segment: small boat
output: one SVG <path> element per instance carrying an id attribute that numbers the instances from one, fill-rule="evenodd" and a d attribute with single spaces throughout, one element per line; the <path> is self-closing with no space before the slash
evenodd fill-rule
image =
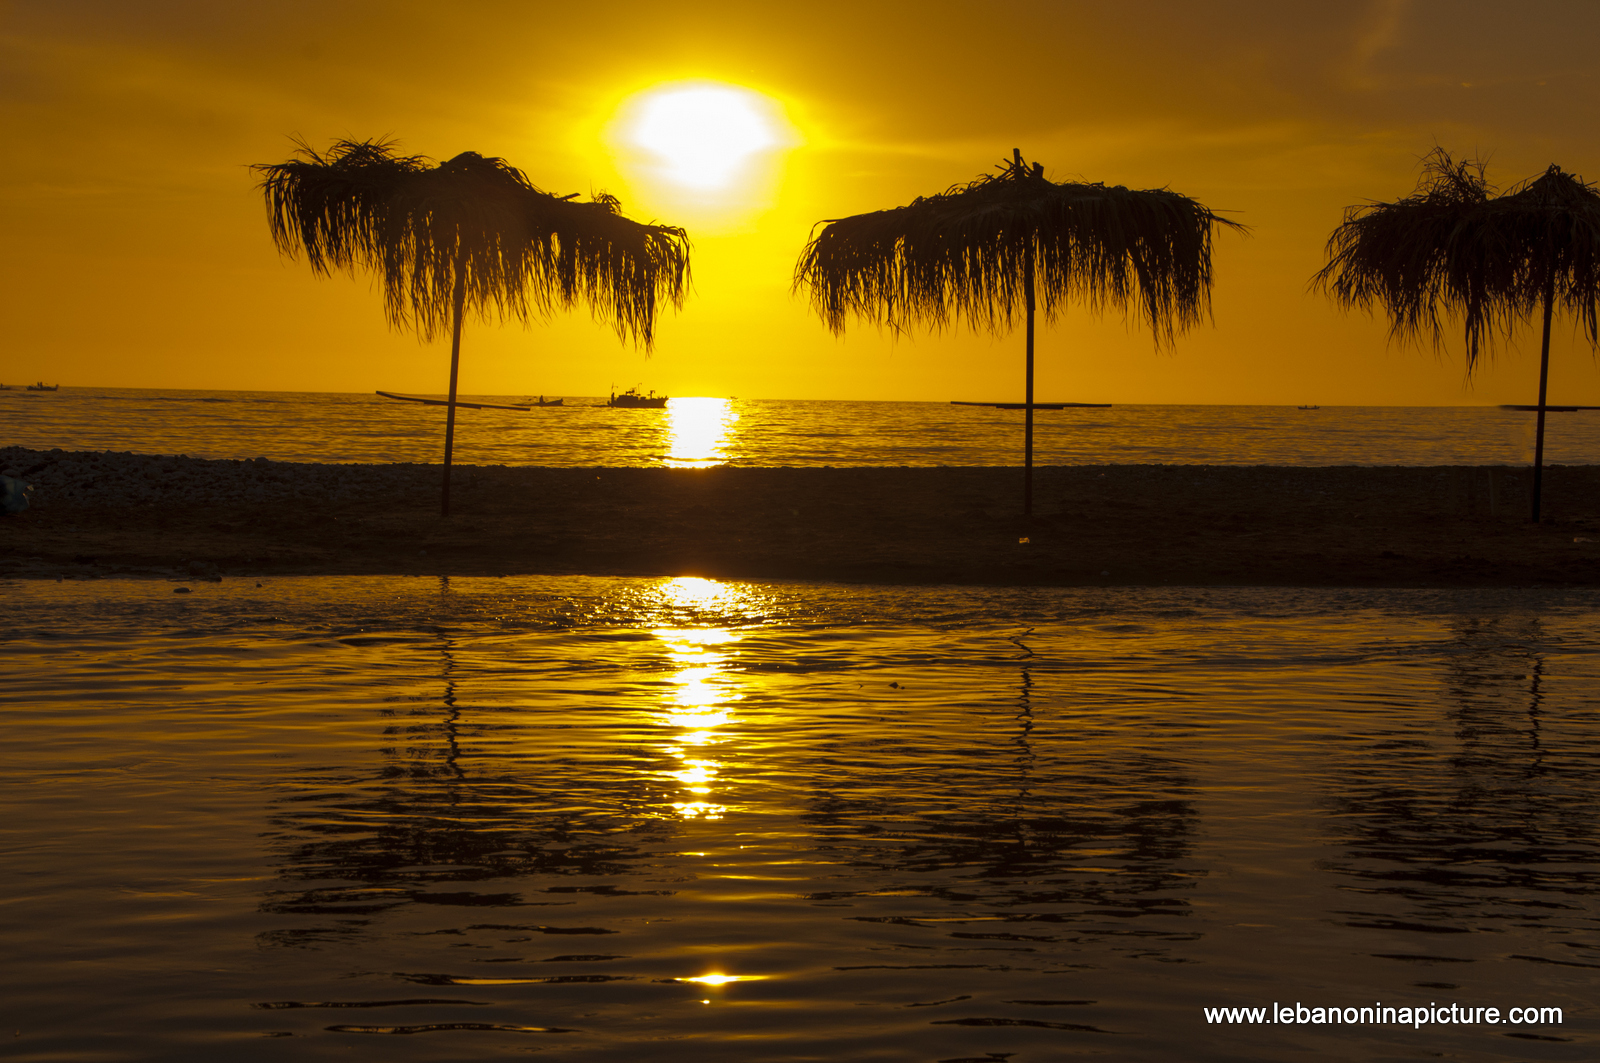
<path id="1" fill-rule="evenodd" d="M 564 399 L 559 398 L 546 400 L 544 396 L 540 395 L 536 400 L 526 400 L 529 407 L 543 407 L 564 406 Z"/>
<path id="2" fill-rule="evenodd" d="M 14 390 L 10 385 L 5 385 L 2 383 L 0 383 L 0 390 Z"/>
<path id="3" fill-rule="evenodd" d="M 1297 407 L 1300 410 L 1319 410 L 1321 406 L 1315 405 L 1301 405 Z"/>
<path id="4" fill-rule="evenodd" d="M 380 390 L 375 392 L 377 395 L 392 399 L 439 406 L 451 406 L 450 400 L 434 399 L 401 395 Z M 525 405 L 502 405 L 464 402 L 458 400 L 454 404 L 457 408 L 476 409 L 495 409 L 525 411 L 531 408 Z"/>
<path id="5" fill-rule="evenodd" d="M 1031 404 L 1033 409 L 1056 410 L 1071 408 L 1110 408 L 1112 404 L 1106 403 L 1061 402 L 1057 403 L 1042 403 L 1036 402 Z M 1010 410 L 1017 410 L 1028 409 L 1029 403 L 982 402 L 952 400 L 951 405 L 986 407 Z"/>
<path id="6" fill-rule="evenodd" d="M 637 386 L 619 394 L 613 391 L 606 405 L 611 408 L 656 409 L 664 408 L 668 401 L 668 396 L 656 396 L 653 390 L 646 395 L 640 395 Z"/>
<path id="7" fill-rule="evenodd" d="M 42 381 L 35 384 L 27 385 L 25 390 L 32 391 L 38 391 L 43 392 L 48 391 L 53 392 L 59 390 L 60 385 L 45 385 Z"/>

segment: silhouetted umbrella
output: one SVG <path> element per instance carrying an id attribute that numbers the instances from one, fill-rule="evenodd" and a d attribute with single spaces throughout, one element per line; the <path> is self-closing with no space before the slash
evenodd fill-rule
<path id="1" fill-rule="evenodd" d="M 1210 301 L 1212 226 L 1244 227 L 1216 215 L 1192 199 L 1166 189 L 1137 191 L 1095 183 L 1056 183 L 1045 178 L 1041 164 L 1027 164 L 1015 149 L 1012 161 L 994 173 L 902 207 L 828 221 L 806 247 L 797 266 L 795 287 L 811 289 L 813 306 L 834 333 L 841 333 L 850 314 L 900 330 L 919 324 L 942 327 L 954 318 L 995 333 L 1010 330 L 1019 309 L 1026 313 L 1024 510 L 1032 512 L 1033 361 L 1036 294 L 1042 297 L 1046 322 L 1053 321 L 1064 303 L 1077 298 L 1098 312 L 1110 305 L 1126 311 L 1131 304 L 1151 326 L 1157 346 L 1167 345 L 1206 313 Z"/>
<path id="2" fill-rule="evenodd" d="M 1389 313 L 1392 337 L 1409 342 L 1428 334 L 1436 350 L 1443 345 L 1444 318 L 1457 315 L 1463 320 L 1469 378 L 1482 350 L 1499 332 L 1509 339 L 1517 322 L 1525 322 L 1542 306 L 1543 323 L 1531 520 L 1539 522 L 1551 323 L 1556 304 L 1580 318 L 1591 346 L 1600 345 L 1596 303 L 1600 293 L 1600 191 L 1552 164 L 1545 173 L 1495 196 L 1479 162 L 1455 160 L 1441 148 L 1425 158 L 1423 175 L 1413 195 L 1396 201 L 1346 208 L 1344 222 L 1329 236 L 1327 265 L 1313 277 L 1313 286 L 1328 293 L 1339 307 L 1368 310 L 1379 304 Z"/>
<path id="3" fill-rule="evenodd" d="M 663 298 L 681 307 L 689 270 L 687 237 L 682 229 L 632 221 L 620 215 L 618 200 L 602 193 L 586 204 L 541 191 L 521 172 L 500 159 L 466 152 L 435 166 L 422 156 L 397 156 L 390 141 L 339 141 L 323 156 L 303 145 L 293 161 L 252 167 L 261 176 L 272 234 L 280 250 L 291 255 L 302 248 L 316 273 L 372 268 L 383 277 L 386 311 L 393 327 L 412 327 L 427 340 L 450 328 L 452 344 L 442 509 L 447 516 L 462 318 L 467 309 L 527 321 L 529 315 L 586 302 L 597 319 L 610 323 L 621 337 L 652 346 L 656 308 Z"/>

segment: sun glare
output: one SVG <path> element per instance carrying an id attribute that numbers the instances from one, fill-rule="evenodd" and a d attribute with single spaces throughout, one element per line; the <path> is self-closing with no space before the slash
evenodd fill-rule
<path id="1" fill-rule="evenodd" d="M 726 445 L 730 434 L 740 417 L 728 399 L 705 397 L 671 398 L 668 403 L 669 451 L 665 464 L 673 468 L 699 468 L 720 464 L 726 460 Z"/>
<path id="2" fill-rule="evenodd" d="M 782 144 L 772 101 L 748 90 L 726 85 L 696 84 L 657 89 L 642 98 L 631 123 L 630 139 L 658 159 L 663 176 L 684 188 L 706 192 L 726 189 L 742 176 L 755 156 Z"/>

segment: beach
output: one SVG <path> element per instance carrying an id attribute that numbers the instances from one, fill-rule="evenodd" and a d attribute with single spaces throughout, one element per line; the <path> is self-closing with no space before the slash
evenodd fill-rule
<path id="1" fill-rule="evenodd" d="M 35 484 L 31 509 L 0 520 L 0 576 L 55 579 L 131 576 L 197 580 L 274 575 L 569 575 L 680 576 L 905 584 L 1400 587 L 1595 586 L 1600 579 L 1600 466 L 1549 467 L 1545 471 L 1543 524 L 1526 521 L 1531 469 L 1510 467 L 1346 467 L 1086 465 L 1036 468 L 1034 517 L 1021 515 L 1021 468 L 631 468 L 455 467 L 450 518 L 439 517 L 440 466 L 241 461 L 14 448 L 0 449 L 0 469 Z"/>

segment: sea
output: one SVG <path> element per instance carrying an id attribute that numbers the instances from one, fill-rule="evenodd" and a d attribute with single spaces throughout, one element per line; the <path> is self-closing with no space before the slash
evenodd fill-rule
<path id="1" fill-rule="evenodd" d="M 672 397 L 661 410 L 608 409 L 605 397 L 560 396 L 563 404 L 523 410 L 462 409 L 457 412 L 454 461 L 479 465 L 689 467 L 728 464 L 747 466 L 990 466 L 1023 464 L 1023 412 L 931 402 L 764 400 L 721 397 Z M 1035 463 L 1043 465 L 1082 464 L 1347 465 L 1521 465 L 1533 461 L 1535 416 L 1493 406 L 1295 408 L 1290 406 L 1115 405 L 1035 411 Z M 445 408 L 366 394 L 64 388 L 58 392 L 0 391 L 0 430 L 6 445 L 322 463 L 442 462 Z M 1600 410 L 1547 414 L 1546 461 L 1556 464 L 1600 464 Z M 462 401 L 510 406 L 539 396 L 462 396 Z"/>
<path id="2" fill-rule="evenodd" d="M 7 1061 L 432 1061 L 540 1059 L 628 1063 L 1045 1063 L 1081 1057 L 1123 1061 L 1591 1061 L 1600 1051 L 1600 591 L 1583 589 L 991 588 L 654 578 L 226 577 L 221 581 L 0 579 L 0 702 L 8 759 L 0 778 L 0 1041 Z M 1013 464 L 1020 426 L 1010 412 L 896 403 L 806 404 L 717 400 L 726 434 L 690 445 L 665 410 L 461 411 L 464 461 L 519 463 Z M 10 443 L 326 462 L 435 460 L 439 411 L 370 397 L 60 391 L 22 399 L 0 393 Z M 1068 425 L 1100 425 L 1093 462 L 1516 463 L 1523 421 L 1503 411 L 1116 407 L 1040 415 L 1042 462 L 1074 460 Z M 1384 462 L 1356 460 L 1363 444 L 1391 449 Z"/>

